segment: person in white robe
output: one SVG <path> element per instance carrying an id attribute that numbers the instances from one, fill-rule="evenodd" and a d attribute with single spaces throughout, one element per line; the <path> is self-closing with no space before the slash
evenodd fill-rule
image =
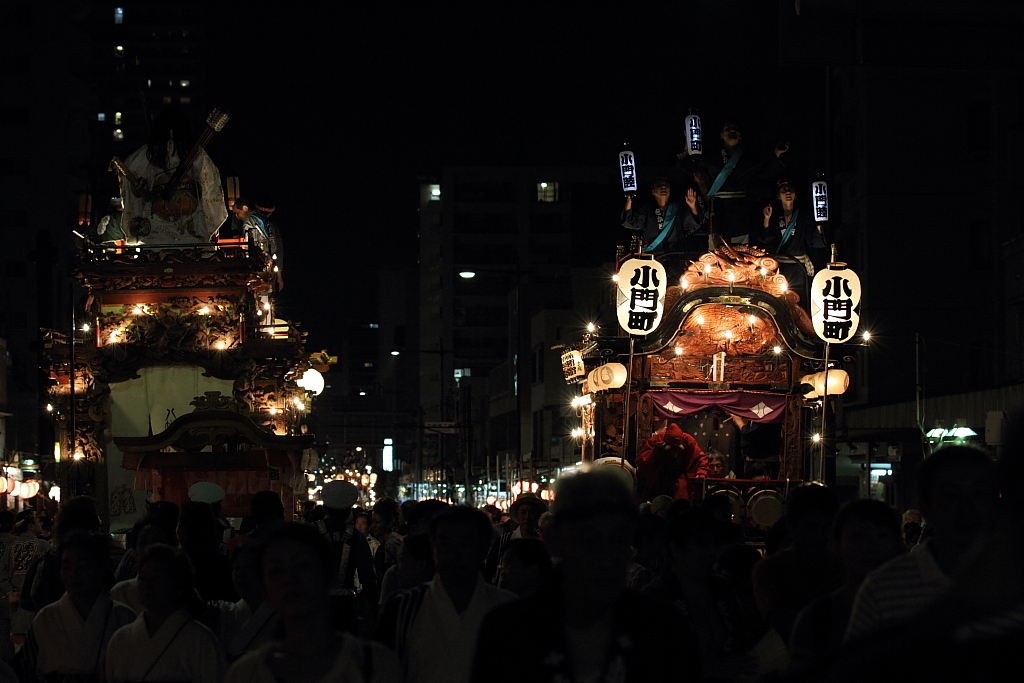
<path id="1" fill-rule="evenodd" d="M 327 543 L 314 527 L 289 522 L 270 533 L 262 552 L 262 574 L 268 601 L 280 613 L 284 628 L 284 640 L 270 642 L 240 658 L 229 669 L 225 683 L 306 683 L 318 681 L 337 683 L 398 683 L 403 679 L 395 653 L 381 645 L 333 629 L 328 592 L 334 572 Z"/>
<path id="2" fill-rule="evenodd" d="M 169 529 L 165 523 L 152 517 L 148 517 L 134 524 L 131 537 L 135 539 L 135 544 L 132 549 L 136 558 L 140 557 L 146 548 L 150 545 L 161 543 L 174 546 L 177 542 L 173 527 Z M 111 598 L 128 606 L 138 615 L 143 609 L 139 589 L 138 576 L 118 582 L 110 590 Z"/>
<path id="3" fill-rule="evenodd" d="M 138 580 L 143 612 L 136 620 L 114 633 L 107 650 L 104 670 L 107 683 L 148 682 L 169 681 L 195 683 L 221 683 L 225 666 L 216 637 L 209 629 L 192 619 L 185 606 L 187 597 L 193 592 L 194 577 L 191 565 L 182 551 L 162 544 L 155 544 L 147 547 L 140 559 Z"/>
<path id="4" fill-rule="evenodd" d="M 188 155 L 194 145 L 188 121 L 180 110 L 167 107 L 152 121 L 150 141 L 131 154 L 124 163 L 134 178 L 122 177 L 122 195 L 124 199 L 122 226 L 129 244 L 207 243 L 228 217 L 219 171 L 205 151 L 200 149 L 194 163 L 172 190 L 166 191 L 178 167 Z"/>
<path id="5" fill-rule="evenodd" d="M 42 608 L 34 619 L 29 630 L 24 651 L 26 669 L 33 672 L 38 681 L 63 680 L 70 675 L 86 678 L 99 676 L 102 657 L 113 632 L 135 620 L 135 614 L 124 605 L 113 601 L 102 587 L 109 559 L 109 544 L 104 534 L 79 532 L 70 535 L 60 543 L 58 550 L 61 578 L 66 591 L 58 601 Z"/>
<path id="6" fill-rule="evenodd" d="M 266 600 L 266 592 L 260 572 L 259 547 L 254 543 L 246 542 L 237 548 L 233 558 L 232 577 L 234 585 L 241 598 L 238 602 L 221 601 L 217 604 L 218 612 L 214 629 L 228 662 L 233 662 L 246 653 L 257 649 L 264 644 L 274 640 L 281 626 L 281 620 L 273 604 Z"/>

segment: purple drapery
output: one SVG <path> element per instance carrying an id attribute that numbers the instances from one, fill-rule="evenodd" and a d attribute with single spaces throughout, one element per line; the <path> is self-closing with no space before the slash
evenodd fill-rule
<path id="1" fill-rule="evenodd" d="M 739 390 L 731 391 L 681 391 L 663 390 L 649 392 L 652 398 L 655 411 L 659 417 L 671 419 L 693 415 L 704 410 L 716 408 L 730 414 L 755 422 L 778 423 L 784 420 L 787 395 L 764 392 Z"/>

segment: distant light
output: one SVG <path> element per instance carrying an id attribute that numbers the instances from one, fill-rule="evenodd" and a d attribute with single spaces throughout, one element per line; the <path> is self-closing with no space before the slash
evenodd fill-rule
<path id="1" fill-rule="evenodd" d="M 368 394 L 364 391 L 361 391 L 357 393 L 359 394 L 357 395 L 361 396 L 365 396 Z"/>
<path id="2" fill-rule="evenodd" d="M 757 322 L 757 317 L 754 315 L 750 315 L 748 319 L 749 324 L 752 326 L 756 324 Z"/>
<path id="3" fill-rule="evenodd" d="M 389 355 L 396 356 L 400 355 L 400 351 L 398 350 L 392 350 Z"/>
<path id="4" fill-rule="evenodd" d="M 80 451 L 74 452 L 73 459 L 77 461 L 81 460 L 85 457 L 83 453 Z"/>
<path id="5" fill-rule="evenodd" d="M 683 354 L 683 350 L 682 347 L 676 347 L 675 350 L 675 355 L 677 355 L 678 356 Z"/>
<path id="6" fill-rule="evenodd" d="M 52 404 L 48 403 L 47 405 L 46 403 L 46 409 L 48 412 L 52 412 L 54 408 Z"/>
<path id="7" fill-rule="evenodd" d="M 541 182 L 543 183 L 540 183 L 541 188 L 547 188 L 548 184 L 545 182 Z"/>
<path id="8" fill-rule="evenodd" d="M 733 334 L 732 330 L 726 330 L 725 335 L 726 339 L 731 339 L 733 338 Z"/>
<path id="9" fill-rule="evenodd" d="M 271 407 L 269 410 L 270 415 L 275 415 L 278 413 L 278 409 L 275 407 Z"/>
<path id="10" fill-rule="evenodd" d="M 270 303 L 265 303 L 263 304 L 263 308 L 265 311 L 269 311 L 271 308 L 271 307 Z"/>
<path id="11" fill-rule="evenodd" d="M 84 323 L 81 329 L 82 329 L 83 332 L 89 332 L 90 330 L 90 326 L 88 323 Z"/>
<path id="12" fill-rule="evenodd" d="M 618 282 L 619 278 L 619 277 L 617 273 L 612 276 L 612 281 L 614 282 Z"/>
<path id="13" fill-rule="evenodd" d="M 138 305 L 133 308 L 133 311 L 132 311 L 134 315 L 140 315 L 144 313 L 145 311 L 143 307 Z"/>
<path id="14" fill-rule="evenodd" d="M 973 436 L 977 436 L 977 433 L 972 429 L 968 427 L 956 427 L 953 429 L 946 433 L 956 438 L 964 438 Z"/>
<path id="15" fill-rule="evenodd" d="M 863 341 L 867 342 L 870 341 L 871 337 L 871 333 L 869 331 L 865 331 L 862 335 Z"/>
<path id="16" fill-rule="evenodd" d="M 812 441 L 816 442 L 820 442 L 821 440 L 821 436 L 819 433 L 815 433 L 812 437 Z"/>
<path id="17" fill-rule="evenodd" d="M 217 344 L 215 345 L 218 350 L 222 350 L 226 348 L 226 342 L 222 340 L 219 341 L 215 343 Z"/>
<path id="18" fill-rule="evenodd" d="M 206 306 L 205 306 L 200 309 L 199 313 L 203 315 L 208 315 L 210 312 L 210 308 Z"/>
<path id="19" fill-rule="evenodd" d="M 363 450 L 363 448 L 357 446 L 355 449 L 356 452 L 362 452 Z"/>
<path id="20" fill-rule="evenodd" d="M 782 347 L 780 346 L 774 346 L 772 351 L 776 354 L 780 354 L 782 351 Z"/>
<path id="21" fill-rule="evenodd" d="M 459 276 L 464 279 L 472 279 L 476 276 L 476 272 L 467 270 L 468 271 L 460 271 Z"/>
<path id="22" fill-rule="evenodd" d="M 596 325 L 592 322 L 591 322 L 587 324 L 587 330 L 590 334 L 596 331 Z"/>

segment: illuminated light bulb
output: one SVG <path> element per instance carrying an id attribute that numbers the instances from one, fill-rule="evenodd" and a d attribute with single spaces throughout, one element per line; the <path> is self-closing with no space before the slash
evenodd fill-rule
<path id="1" fill-rule="evenodd" d="M 115 330 L 110 333 L 109 338 L 109 343 L 119 343 L 119 338 L 121 334 L 121 330 Z"/>
<path id="2" fill-rule="evenodd" d="M 83 324 L 82 329 L 83 332 L 89 332 L 90 330 L 90 326 L 88 323 L 84 323 L 86 324 Z"/>
<path id="3" fill-rule="evenodd" d="M 865 331 L 862 336 L 862 337 L 865 342 L 870 341 L 871 337 L 871 336 L 870 332 L 866 331 Z"/>
<path id="4" fill-rule="evenodd" d="M 783 281 L 780 286 L 781 291 L 783 292 L 788 291 L 788 283 L 784 281 Z"/>
<path id="5" fill-rule="evenodd" d="M 619 278 L 618 274 L 614 274 L 612 277 L 612 281 L 614 282 L 618 282 Z"/>
<path id="6" fill-rule="evenodd" d="M 688 283 L 685 277 L 686 276 L 681 276 L 680 279 L 680 287 L 684 290 L 688 288 Z"/>
<path id="7" fill-rule="evenodd" d="M 222 340 L 220 340 L 215 345 L 218 350 L 222 350 L 226 348 L 226 342 Z"/>
<path id="8" fill-rule="evenodd" d="M 266 311 L 268 311 L 271 309 L 271 305 L 268 303 L 264 303 L 263 305 L 263 309 Z"/>
<path id="9" fill-rule="evenodd" d="M 765 267 L 761 267 L 760 270 L 760 274 L 763 278 L 764 277 L 767 275 L 767 270 Z"/>
<path id="10" fill-rule="evenodd" d="M 753 315 L 749 315 L 748 320 L 750 325 L 753 326 L 755 325 L 757 321 L 757 317 Z"/>
<path id="11" fill-rule="evenodd" d="M 275 265 L 273 268 L 273 272 L 275 273 L 279 272 L 279 270 L 278 266 Z"/>
<path id="12" fill-rule="evenodd" d="M 704 316 L 700 315 L 697 318 L 697 322 L 699 326 L 703 326 L 705 322 Z"/>
<path id="13" fill-rule="evenodd" d="M 725 336 L 727 340 L 731 340 L 733 338 L 733 334 L 732 330 L 726 330 L 725 335 Z"/>
<path id="14" fill-rule="evenodd" d="M 587 330 L 590 334 L 596 331 L 596 325 L 591 322 L 587 324 Z"/>
<path id="15" fill-rule="evenodd" d="M 728 274 L 728 279 L 730 283 L 731 283 L 735 281 L 735 276 L 734 272 L 730 271 Z"/>
<path id="16" fill-rule="evenodd" d="M 683 350 L 682 347 L 676 347 L 675 350 L 675 355 L 679 356 L 683 354 Z"/>
<path id="17" fill-rule="evenodd" d="M 276 253 L 272 255 L 272 259 L 275 260 L 277 260 L 278 257 Z"/>
<path id="18" fill-rule="evenodd" d="M 779 346 L 774 346 L 773 349 L 773 353 L 778 354 L 780 354 L 782 352 L 782 348 Z"/>
<path id="19" fill-rule="evenodd" d="M 278 413 L 278 409 L 275 407 L 271 407 L 269 410 L 270 415 L 275 415 Z"/>
<path id="20" fill-rule="evenodd" d="M 73 458 L 75 461 L 81 460 L 84 458 L 84 454 L 80 451 L 74 453 Z"/>
<path id="21" fill-rule="evenodd" d="M 812 436 L 812 440 L 817 443 L 821 441 L 821 435 L 818 433 L 816 433 Z"/>
<path id="22" fill-rule="evenodd" d="M 135 306 L 132 311 L 134 315 L 139 315 L 143 313 L 144 309 L 140 306 Z"/>
<path id="23" fill-rule="evenodd" d="M 53 410 L 54 409 L 52 404 L 48 403 L 46 406 L 46 410 L 49 412 L 52 412 Z"/>
<path id="24" fill-rule="evenodd" d="M 207 306 L 203 306 L 199 311 L 199 313 L 203 315 L 208 315 L 210 312 L 210 308 Z"/>

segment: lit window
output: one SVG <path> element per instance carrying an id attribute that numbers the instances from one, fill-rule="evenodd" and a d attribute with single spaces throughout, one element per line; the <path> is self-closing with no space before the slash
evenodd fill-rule
<path id="1" fill-rule="evenodd" d="M 124 47 L 119 45 L 115 48 L 117 56 L 123 56 L 124 52 Z"/>
<path id="2" fill-rule="evenodd" d="M 184 96 L 180 97 L 180 103 L 183 104 L 190 104 L 191 102 L 191 98 L 187 96 Z"/>
<path id="3" fill-rule="evenodd" d="M 147 79 L 147 87 L 152 87 L 152 81 L 151 79 Z"/>
<path id="4" fill-rule="evenodd" d="M 124 134 L 122 129 L 118 128 L 113 131 L 113 136 L 114 140 L 119 141 L 124 139 Z"/>
<path id="5" fill-rule="evenodd" d="M 369 329 L 377 329 L 379 328 L 379 324 L 375 323 L 369 323 L 368 326 Z"/>
<path id="6" fill-rule="evenodd" d="M 107 119 L 105 113 L 101 112 L 97 114 L 97 121 L 103 122 Z"/>
<path id="7" fill-rule="evenodd" d="M 119 25 L 123 24 L 124 12 L 124 8 L 120 7 L 116 7 L 114 11 L 114 22 Z"/>
<path id="8" fill-rule="evenodd" d="M 429 185 L 430 195 L 430 201 L 441 201 L 441 187 L 438 183 Z"/>
<path id="9" fill-rule="evenodd" d="M 122 123 L 122 113 L 120 112 L 115 112 L 114 117 L 114 121 L 115 125 L 121 125 Z"/>
<path id="10" fill-rule="evenodd" d="M 542 202 L 554 202 L 558 201 L 558 182 L 542 182 L 537 184 L 537 201 Z"/>
<path id="11" fill-rule="evenodd" d="M 183 88 L 187 87 L 190 85 L 190 81 L 187 79 L 184 79 L 180 80 L 180 86 Z"/>
<path id="12" fill-rule="evenodd" d="M 172 98 L 169 96 L 165 96 L 162 100 L 164 104 L 169 104 L 172 102 Z"/>
<path id="13" fill-rule="evenodd" d="M 364 368 L 371 368 L 374 366 L 373 362 L 364 362 L 364 365 L 363 363 Z"/>

